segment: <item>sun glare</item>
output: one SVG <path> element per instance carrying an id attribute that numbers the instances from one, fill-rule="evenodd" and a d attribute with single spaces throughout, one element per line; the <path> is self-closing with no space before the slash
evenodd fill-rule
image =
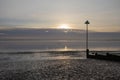
<path id="1" fill-rule="evenodd" d="M 63 24 L 57 27 L 60 29 L 70 29 L 70 26 L 66 24 Z"/>

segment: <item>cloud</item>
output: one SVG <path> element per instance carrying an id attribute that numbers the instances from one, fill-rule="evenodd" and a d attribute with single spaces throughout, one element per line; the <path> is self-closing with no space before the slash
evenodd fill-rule
<path id="1" fill-rule="evenodd" d="M 11 28 L 22 27 L 26 28 L 27 27 L 33 27 L 38 28 L 36 27 L 45 28 L 54 27 L 55 25 L 64 24 L 74 24 L 73 28 L 85 29 L 84 26 L 84 21 L 88 19 L 89 20 L 91 21 L 91 30 L 97 30 L 95 31 L 101 30 L 101 32 L 104 28 L 104 31 L 109 31 L 108 28 L 110 28 L 110 30 L 117 31 L 115 30 L 120 31 L 119 26 L 120 28 L 120 22 L 119 24 L 120 18 L 120 11 L 119 7 L 120 7 L 119 3 L 120 1 L 118 0 L 113 0 L 115 1 L 109 0 L 94 0 L 90 1 L 86 0 L 33 0 L 35 1 L 31 0 L 1 0 L 0 3 L 0 25 L 6 25 L 2 27 L 4 28 L 8 28 L 8 30 L 11 26 Z M 1 26 L 0 28 L 2 28 Z"/>
<path id="2" fill-rule="evenodd" d="M 7 35 L 4 33 L 0 33 L 0 35 Z"/>

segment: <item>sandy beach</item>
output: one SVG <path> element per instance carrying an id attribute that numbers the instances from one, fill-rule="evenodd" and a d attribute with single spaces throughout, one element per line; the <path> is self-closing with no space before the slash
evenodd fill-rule
<path id="1" fill-rule="evenodd" d="M 0 62 L 0 80 L 120 80 L 120 63 L 118 62 L 107 61 L 103 60 L 87 59 L 62 59 L 58 60 L 42 60 L 24 61 L 14 61 Z"/>

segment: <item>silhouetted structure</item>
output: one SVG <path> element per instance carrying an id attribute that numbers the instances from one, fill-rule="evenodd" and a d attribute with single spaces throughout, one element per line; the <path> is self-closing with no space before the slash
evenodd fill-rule
<path id="1" fill-rule="evenodd" d="M 88 24 L 90 24 L 90 22 L 88 20 L 85 22 L 86 26 L 86 53 L 87 59 L 89 57 L 89 53 L 88 42 Z"/>
<path id="2" fill-rule="evenodd" d="M 116 61 L 120 61 L 120 56 L 118 55 L 114 55 L 113 53 L 111 54 L 107 52 L 108 53 L 103 53 L 107 55 L 103 55 L 96 53 L 94 54 L 96 55 L 90 55 L 89 53 L 88 58 L 96 59 L 105 60 Z"/>

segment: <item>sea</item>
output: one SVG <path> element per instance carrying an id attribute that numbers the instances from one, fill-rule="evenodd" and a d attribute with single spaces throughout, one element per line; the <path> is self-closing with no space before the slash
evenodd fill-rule
<path id="1" fill-rule="evenodd" d="M 86 31 L 84 30 L 66 30 L 60 29 L 62 30 L 52 29 L 14 29 L 12 30 L 0 30 L 0 61 L 16 61 L 35 60 L 44 60 L 64 59 L 86 59 L 85 51 L 86 49 Z M 89 31 L 88 40 L 88 47 L 90 51 L 104 51 L 102 52 L 111 51 L 115 51 L 120 52 L 120 32 L 99 32 Z"/>
<path id="2" fill-rule="evenodd" d="M 19 52 L 30 51 L 34 52 L 39 51 L 85 51 L 86 49 L 86 34 L 84 30 L 64 30 L 46 29 L 42 29 L 38 30 L 34 29 L 18 29 L 16 30 L 1 30 L 0 33 L 0 52 Z M 120 49 L 120 32 L 91 32 L 93 31 L 89 32 L 88 43 L 88 48 L 93 51 L 95 50 L 100 51 L 119 51 Z"/>

